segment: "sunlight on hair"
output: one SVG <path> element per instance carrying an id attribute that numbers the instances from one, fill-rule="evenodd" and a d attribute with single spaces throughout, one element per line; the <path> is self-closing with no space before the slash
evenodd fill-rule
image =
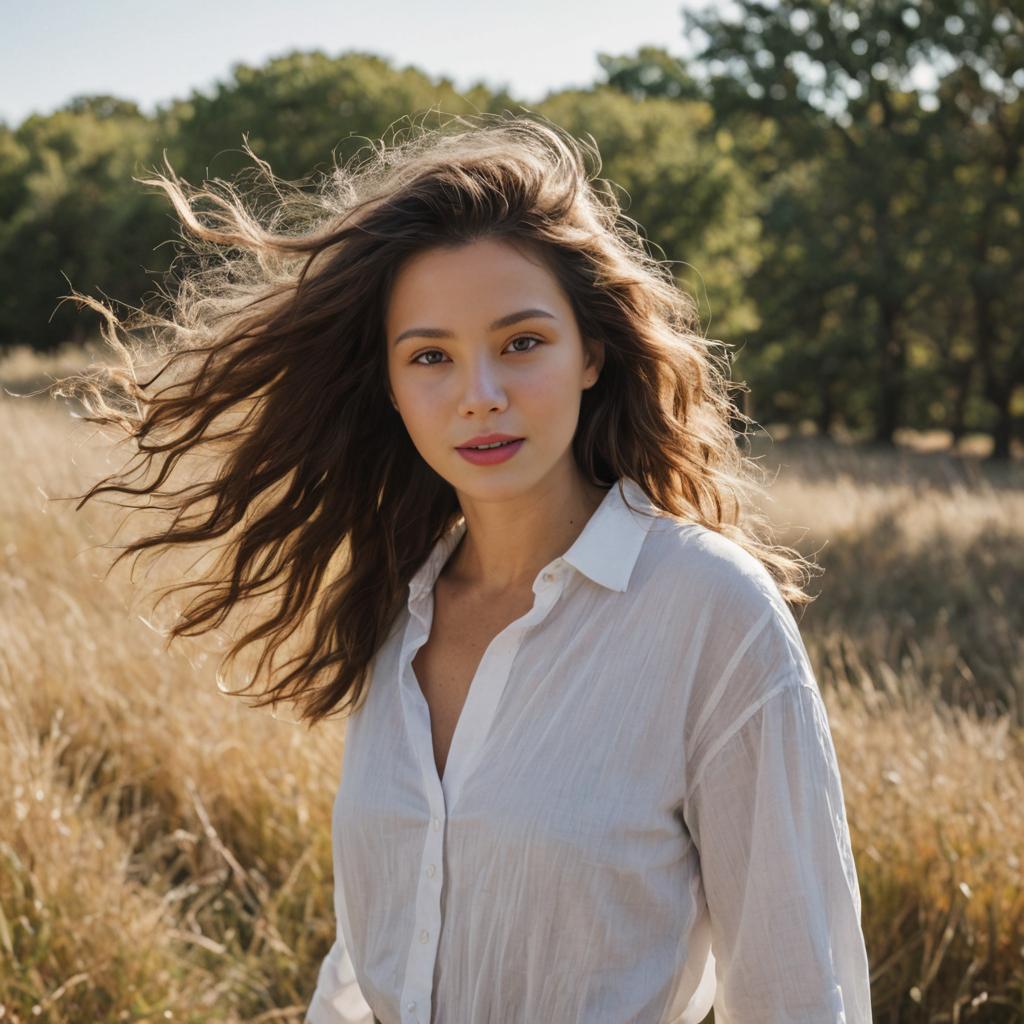
<path id="1" fill-rule="evenodd" d="M 461 514 L 453 488 L 420 458 L 387 395 L 384 309 L 397 268 L 428 248 L 496 237 L 540 253 L 572 303 L 581 335 L 602 345 L 606 359 L 597 383 L 584 392 L 572 453 L 585 479 L 602 488 L 628 476 L 667 514 L 721 532 L 760 560 L 794 607 L 812 601 L 804 586 L 818 567 L 795 550 L 773 542 L 762 471 L 741 445 L 752 422 L 736 406 L 728 344 L 705 336 L 694 299 L 680 287 L 668 262 L 655 259 L 639 225 L 621 210 L 617 185 L 600 177 L 601 157 L 593 135 L 580 140 L 539 115 L 504 113 L 440 119 L 436 129 L 408 118 L 306 187 L 278 179 L 244 141 L 253 165 L 249 187 L 216 179 L 196 188 L 179 179 L 169 161 L 140 181 L 167 196 L 183 227 L 181 250 L 158 302 L 121 318 L 109 304 L 76 292 L 64 298 L 101 314 L 101 334 L 119 361 L 56 381 L 51 392 L 84 405 L 86 421 L 113 428 L 135 448 L 129 462 L 78 497 L 78 508 L 103 492 L 119 494 L 155 528 L 126 543 L 115 560 L 195 545 L 201 558 L 179 570 L 164 596 L 188 590 L 193 595 L 165 635 L 171 640 L 223 628 L 235 636 L 222 662 L 255 645 L 261 653 L 238 696 L 256 690 L 257 706 L 294 701 L 310 723 L 357 706 L 365 693 L 371 659 L 396 620 L 407 583 L 438 537 Z M 273 670 L 274 654 L 292 638 L 302 645 L 280 673 Z M 258 612 L 249 628 L 228 629 L 248 603 Z"/>

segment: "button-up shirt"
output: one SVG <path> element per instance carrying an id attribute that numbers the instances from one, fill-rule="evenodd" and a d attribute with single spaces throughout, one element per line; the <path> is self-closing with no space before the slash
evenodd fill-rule
<path id="1" fill-rule="evenodd" d="M 861 902 L 838 767 L 824 703 L 794 618 L 765 566 L 739 544 L 700 524 L 660 513 L 637 483 L 624 477 L 606 495 L 570 548 L 537 573 L 532 609 L 494 636 L 478 664 L 452 738 L 442 779 L 434 760 L 429 710 L 411 663 L 432 629 L 434 582 L 467 527 L 461 516 L 410 581 L 407 604 L 373 661 L 366 700 L 347 720 L 341 779 L 332 813 L 337 939 L 322 963 L 307 1018 L 315 1024 L 698 1024 L 713 1005 L 717 1024 L 870 1024 L 869 970 L 860 920 Z"/>

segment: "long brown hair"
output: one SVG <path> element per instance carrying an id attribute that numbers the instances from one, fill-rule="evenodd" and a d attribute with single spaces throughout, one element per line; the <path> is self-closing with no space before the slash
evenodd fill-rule
<path id="1" fill-rule="evenodd" d="M 113 425 L 133 440 L 141 473 L 158 470 L 150 484 L 132 487 L 128 467 L 93 484 L 75 507 L 104 492 L 117 492 L 175 512 L 171 526 L 128 543 L 112 564 L 133 553 L 230 537 L 220 570 L 170 587 L 164 595 L 199 588 L 168 636 L 198 635 L 219 625 L 237 602 L 258 595 L 278 595 L 277 609 L 233 642 L 224 662 L 263 639 L 256 677 L 301 624 L 311 626 L 309 641 L 255 699 L 256 707 L 291 700 L 308 723 L 357 705 L 368 683 L 370 664 L 403 607 L 409 579 L 460 513 L 454 489 L 420 458 L 388 397 L 384 318 L 391 284 L 402 261 L 425 248 L 496 237 L 541 253 L 571 300 L 582 337 L 604 343 L 605 361 L 598 382 L 584 393 L 572 453 L 586 478 L 604 486 L 628 476 L 666 513 L 725 534 L 761 561 L 791 605 L 811 602 L 803 588 L 813 563 L 768 539 L 769 522 L 751 507 L 761 484 L 737 443 L 736 422 L 750 423 L 733 402 L 726 346 L 701 336 L 695 304 L 654 257 L 602 178 L 597 143 L 579 141 L 538 115 L 506 113 L 450 118 L 431 131 L 417 125 L 314 180 L 315 187 L 283 182 L 245 145 L 271 201 L 257 211 L 231 182 L 212 181 L 197 189 L 178 179 L 170 165 L 141 182 L 165 191 L 187 231 L 176 293 L 162 292 L 163 306 L 121 320 L 108 305 L 74 291 L 70 298 L 101 313 L 103 335 L 125 362 L 57 381 L 53 393 L 81 400 L 89 422 Z M 186 489 L 162 489 L 182 456 L 219 450 L 226 454 Z M 147 380 L 138 380 L 137 366 L 156 353 L 159 369 Z M 138 331 L 149 331 L 149 346 L 133 341 Z"/>

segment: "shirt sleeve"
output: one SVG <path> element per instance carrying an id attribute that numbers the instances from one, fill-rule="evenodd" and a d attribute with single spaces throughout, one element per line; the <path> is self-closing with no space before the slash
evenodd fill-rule
<path id="1" fill-rule="evenodd" d="M 374 1024 L 374 1017 L 370 1008 L 358 986 L 351 961 L 339 926 L 335 941 L 321 965 L 315 990 L 308 1008 L 304 1024 Z"/>
<path id="2" fill-rule="evenodd" d="M 836 756 L 820 691 L 802 671 L 786 673 L 775 685 L 764 687 L 760 699 L 716 739 L 687 794 L 683 813 L 698 852 L 710 919 L 717 988 L 713 1003 L 717 1024 L 871 1024 L 869 969 L 860 919 L 861 900 Z"/>

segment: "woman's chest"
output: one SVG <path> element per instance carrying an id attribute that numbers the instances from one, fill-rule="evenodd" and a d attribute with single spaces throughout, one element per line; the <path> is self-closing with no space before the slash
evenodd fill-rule
<path id="1" fill-rule="evenodd" d="M 509 837 L 539 841 L 547 833 L 554 842 L 601 839 L 630 844 L 645 830 L 664 831 L 685 793 L 684 705 L 679 698 L 679 672 L 658 656 L 659 621 L 623 620 L 591 601 L 561 602 L 546 616 L 509 630 L 488 649 L 509 623 L 532 607 L 527 599 L 519 606 L 461 608 L 442 596 L 431 618 L 407 617 L 377 661 L 366 706 L 350 723 L 345 756 L 342 810 L 352 842 L 360 834 L 397 841 L 400 833 L 421 844 L 421 828 L 445 810 L 445 835 L 489 834 L 498 844 Z M 437 781 L 446 787 L 442 804 Z"/>
<path id="2" fill-rule="evenodd" d="M 438 776 L 442 777 L 455 730 L 484 655 L 491 643 L 509 624 L 529 611 L 533 600 L 520 595 L 492 602 L 457 597 L 442 586 L 435 589 L 434 607 L 428 640 L 418 649 L 412 663 L 414 675 L 429 709 L 433 749 Z"/>

